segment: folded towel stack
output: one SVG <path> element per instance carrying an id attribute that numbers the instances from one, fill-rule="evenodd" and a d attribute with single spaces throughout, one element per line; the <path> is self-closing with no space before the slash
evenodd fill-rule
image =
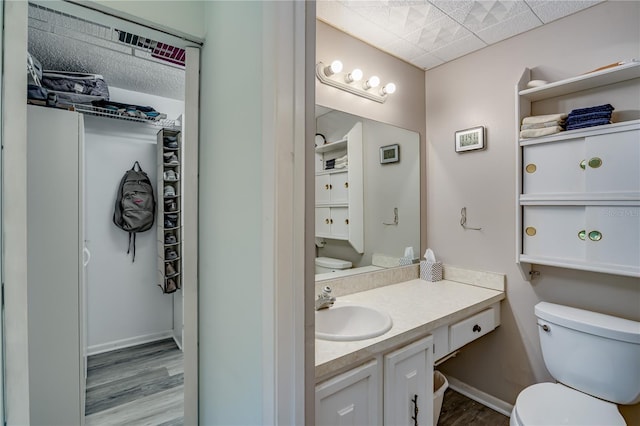
<path id="1" fill-rule="evenodd" d="M 557 114 L 542 115 L 536 116 L 531 116 L 523 118 L 521 127 L 520 136 L 522 138 L 532 138 L 554 134 L 564 130 L 565 120 L 568 114 L 562 113 Z"/>
<path id="2" fill-rule="evenodd" d="M 334 159 L 326 160 L 325 163 L 325 170 L 335 169 L 346 168 L 348 164 L 348 157 L 346 153 L 344 156 Z"/>
<path id="3" fill-rule="evenodd" d="M 614 107 L 609 104 L 600 105 L 591 107 L 572 110 L 569 114 L 566 123 L 566 129 L 571 130 L 609 124 L 611 123 L 611 117 Z"/>

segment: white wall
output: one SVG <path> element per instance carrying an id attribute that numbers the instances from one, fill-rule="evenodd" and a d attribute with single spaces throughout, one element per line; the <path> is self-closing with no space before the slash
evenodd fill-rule
<path id="1" fill-rule="evenodd" d="M 534 68 L 533 77 L 552 81 L 580 74 L 626 58 L 640 57 L 640 2 L 605 2 L 593 7 L 427 71 L 426 76 L 427 110 L 427 220 L 428 242 L 445 263 L 473 269 L 507 273 L 507 299 L 502 306 L 502 324 L 497 330 L 465 348 L 460 355 L 442 366 L 444 371 L 481 390 L 513 404 L 518 392 L 532 383 L 551 379 L 543 364 L 533 310 L 535 304 L 541 300 L 594 310 L 635 320 L 640 319 L 640 289 L 638 279 L 549 267 L 536 267 L 542 277 L 532 282 L 524 281 L 515 264 L 515 113 L 514 88 L 525 67 Z M 454 152 L 452 137 L 455 131 L 483 124 L 487 129 L 487 147 L 485 151 L 460 154 Z M 638 92 L 617 92 L 609 98 L 585 99 L 585 104 L 610 103 L 618 109 L 640 110 Z M 484 228 L 481 232 L 463 230 L 459 225 L 459 213 L 462 206 L 467 206 L 468 225 Z"/>
<path id="2" fill-rule="evenodd" d="M 87 305 L 89 354 L 169 336 L 174 326 L 173 299 L 182 297 L 180 292 L 166 296 L 157 285 L 157 246 L 156 223 L 150 230 L 136 235 L 136 259 L 133 263 L 131 255 L 127 255 L 128 234 L 115 226 L 112 221 L 117 188 L 124 173 L 137 161 L 148 175 L 156 192 L 156 203 L 162 203 L 162 188 L 157 187 L 156 178 L 157 170 L 156 135 L 159 129 L 145 124 L 86 116 L 85 121 L 85 199 L 86 213 L 85 217 L 87 246 L 91 252 L 91 260 L 87 268 Z M 151 106 L 174 117 L 181 114 L 184 103 L 110 87 L 110 98 L 115 101 Z"/>
<path id="3" fill-rule="evenodd" d="M 332 111 L 317 118 L 317 131 L 323 134 L 330 141 L 340 140 L 358 121 L 363 123 L 364 214 L 364 243 L 365 253 L 361 256 L 345 241 L 326 239 L 327 246 L 318 249 L 318 256 L 332 257 L 351 261 L 356 266 L 371 265 L 371 257 L 374 252 L 396 257 L 403 256 L 405 246 L 412 246 L 417 256 L 420 248 L 420 236 L 418 231 L 420 227 L 420 146 L 418 133 L 338 111 Z M 400 163 L 380 164 L 379 148 L 391 144 L 400 144 Z M 393 207 L 398 207 L 400 221 L 398 226 L 383 225 L 383 222 L 393 223 Z"/>

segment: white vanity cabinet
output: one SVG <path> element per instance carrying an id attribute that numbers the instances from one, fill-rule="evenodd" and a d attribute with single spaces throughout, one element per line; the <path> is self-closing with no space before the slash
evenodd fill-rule
<path id="1" fill-rule="evenodd" d="M 316 237 L 343 240 L 347 240 L 358 253 L 364 253 L 364 223 L 363 172 L 363 141 L 362 124 L 358 121 L 342 140 L 332 142 L 316 147 L 315 205 L 316 223 Z M 328 162 L 346 157 L 346 167 L 326 168 Z"/>
<path id="2" fill-rule="evenodd" d="M 621 82 L 636 89 L 640 84 L 640 63 L 635 62 L 530 89 L 524 88 L 530 79 L 530 70 L 525 71 L 516 88 L 518 146 L 517 155 L 517 261 L 528 279 L 531 264 L 537 264 L 640 277 L 640 120 L 624 121 L 611 124 L 562 132 L 548 136 L 519 140 L 519 129 L 522 119 L 531 114 L 532 102 L 545 101 L 545 105 L 558 104 L 558 111 L 562 111 L 585 91 L 602 99 L 602 104 L 612 101 L 608 95 L 609 85 Z"/>
<path id="3" fill-rule="evenodd" d="M 433 336 L 427 337 L 384 356 L 384 425 L 430 425 L 433 421 Z"/>
<path id="4" fill-rule="evenodd" d="M 344 373 L 316 386 L 315 414 L 317 426 L 354 425 L 377 425 L 381 424 L 380 366 L 377 360 L 372 360 L 366 364 Z"/>

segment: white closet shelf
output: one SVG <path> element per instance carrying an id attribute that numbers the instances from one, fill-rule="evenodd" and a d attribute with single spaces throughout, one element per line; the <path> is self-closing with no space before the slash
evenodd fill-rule
<path id="1" fill-rule="evenodd" d="M 73 109 L 78 112 L 85 114 L 127 121 L 142 123 L 158 128 L 169 129 L 169 130 L 180 131 L 181 127 L 176 120 L 164 119 L 157 120 L 149 118 L 149 119 L 138 117 L 122 115 L 107 109 L 84 104 L 73 104 Z"/>

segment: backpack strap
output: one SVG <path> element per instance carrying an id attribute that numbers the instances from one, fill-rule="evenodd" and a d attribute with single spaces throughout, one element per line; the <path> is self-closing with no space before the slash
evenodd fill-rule
<path id="1" fill-rule="evenodd" d="M 138 161 L 135 161 L 134 165 L 133 166 L 130 170 L 136 171 L 135 170 L 136 164 L 138 168 L 138 171 L 142 171 L 142 169 Z"/>
<path id="2" fill-rule="evenodd" d="M 132 234 L 133 236 L 133 250 L 132 263 L 135 262 L 135 247 L 136 237 L 136 233 L 129 232 L 129 238 L 128 249 L 127 254 L 129 254 L 131 250 L 132 244 Z"/>

